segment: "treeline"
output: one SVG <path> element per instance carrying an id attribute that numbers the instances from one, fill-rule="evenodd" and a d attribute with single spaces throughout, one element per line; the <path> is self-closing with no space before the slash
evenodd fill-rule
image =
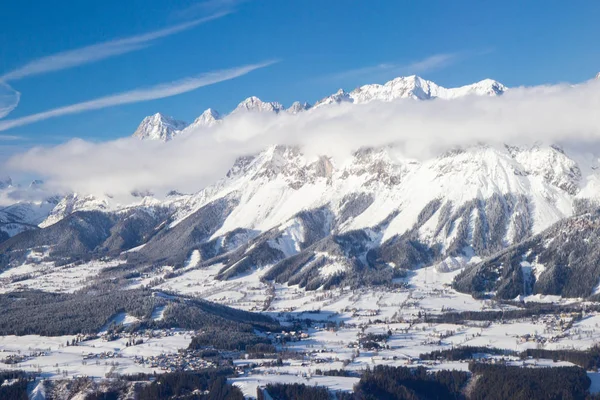
<path id="1" fill-rule="evenodd" d="M 143 329 L 177 328 L 194 330 L 205 329 L 218 329 L 226 331 L 278 330 L 279 323 L 265 315 L 235 309 L 201 300 L 180 297 L 166 298 L 154 295 L 150 290 L 138 289 L 135 290 L 115 290 L 104 293 L 52 293 L 35 290 L 30 290 L 0 294 L 0 307 L 2 314 L 0 321 L 0 335 L 21 335 L 36 334 L 50 336 L 96 333 L 116 315 L 123 312 L 132 315 L 142 320 L 128 326 L 126 330 L 133 331 Z M 150 319 L 154 308 L 167 305 L 162 321 L 154 321 Z"/>
<path id="2" fill-rule="evenodd" d="M 227 369 L 217 369 L 207 370 L 200 372 L 179 372 L 160 375 L 155 381 L 148 385 L 143 386 L 137 394 L 136 398 L 140 400 L 154 400 L 175 398 L 180 399 L 211 400 L 243 400 L 244 396 L 240 389 L 234 386 L 227 384 L 227 377 L 233 374 L 233 369 L 225 368 Z"/>
<path id="3" fill-rule="evenodd" d="M 381 399 L 392 400 L 447 399 L 464 399 L 462 391 L 469 378 L 469 373 L 462 371 L 447 371 L 429 372 L 423 367 L 412 368 L 402 367 L 378 366 L 373 369 L 364 372 L 360 380 L 354 387 L 354 393 L 342 392 L 336 392 L 334 397 L 338 400 L 376 400 Z M 259 400 L 266 399 L 264 391 L 275 400 L 328 400 L 332 398 L 328 390 L 323 387 L 308 386 L 303 384 L 270 384 L 263 389 L 259 388 L 257 395 Z"/>
<path id="4" fill-rule="evenodd" d="M 156 327 L 175 327 L 183 329 L 191 329 L 196 330 L 218 326 L 225 329 L 237 329 L 238 326 L 243 325 L 244 330 L 248 330 L 257 329 L 263 331 L 276 331 L 280 329 L 278 322 L 266 315 L 236 309 L 199 299 L 182 298 L 178 301 L 171 301 L 169 306 L 165 311 L 162 321 L 156 321 L 152 323 Z"/>
<path id="5" fill-rule="evenodd" d="M 28 400 L 27 385 L 33 377 L 28 373 L 21 371 L 0 371 L 0 399 Z"/>
<path id="6" fill-rule="evenodd" d="M 567 349 L 559 350 L 535 349 L 528 349 L 520 353 L 503 349 L 468 346 L 442 350 L 437 350 L 427 353 L 420 354 L 419 358 L 423 360 L 446 360 L 451 361 L 468 360 L 473 359 L 475 354 L 511 355 L 518 356 L 522 359 L 532 358 L 541 359 L 548 359 L 556 361 L 564 361 L 572 363 L 581 367 L 587 370 L 597 370 L 600 366 L 600 346 L 595 346 L 587 350 L 571 350 Z"/>
<path id="7" fill-rule="evenodd" d="M 88 293 L 84 294 L 52 293 L 34 290 L 23 291 L 0 294 L 0 309 L 2 309 L 2 318 L 0 318 L 0 335 L 21 335 L 36 334 L 48 336 L 68 335 L 82 333 L 96 333 L 110 318 L 119 313 L 124 312 L 140 318 L 149 318 L 155 306 L 165 304 L 164 300 L 152 297 L 150 293 L 142 290 L 132 290 L 116 291 L 109 293 Z"/>
<path id="8" fill-rule="evenodd" d="M 356 376 L 357 374 L 358 373 L 347 370 L 338 369 L 326 370 L 316 369 L 315 371 L 315 375 L 332 376 L 347 377 Z"/>
<path id="9" fill-rule="evenodd" d="M 267 338 L 257 335 L 254 330 L 265 331 L 276 331 L 280 329 L 279 323 L 270 317 L 265 315 L 235 309 L 202 300 L 192 299 L 187 299 L 184 303 L 171 306 L 164 313 L 164 324 L 171 325 L 176 322 L 182 328 L 187 329 L 202 330 L 192 340 L 188 348 L 194 350 L 202 349 L 208 347 L 213 347 L 220 350 L 245 351 L 256 354 L 275 353 L 276 349 Z"/>
<path id="10" fill-rule="evenodd" d="M 569 400 L 584 399 L 589 396 L 589 389 L 591 382 L 585 371 L 578 367 L 532 368 L 525 368 L 514 366 L 508 366 L 473 363 L 468 366 L 470 370 L 476 377 L 476 382 L 469 394 L 469 399 L 476 400 L 502 400 L 506 399 L 519 400 Z"/>
<path id="11" fill-rule="evenodd" d="M 111 390 L 103 392 L 101 391 L 89 393 L 86 395 L 85 400 L 119 400 L 120 392 L 115 390 Z"/>
<path id="12" fill-rule="evenodd" d="M 419 355 L 419 358 L 423 360 L 442 360 L 455 361 L 472 359 L 477 354 L 485 354 L 504 355 L 513 354 L 515 353 L 503 349 L 491 348 L 480 346 L 465 346 L 463 347 L 458 347 L 450 349 L 441 350 L 437 350 L 427 353 L 423 353 Z"/>
<path id="13" fill-rule="evenodd" d="M 521 353 L 521 358 L 525 358 L 529 357 L 536 358 L 551 359 L 557 361 L 567 361 L 579 366 L 587 370 L 596 370 L 600 365 L 600 347 L 595 346 L 590 349 L 582 351 L 576 350 L 556 350 L 534 349 L 529 349 Z"/>
<path id="14" fill-rule="evenodd" d="M 461 323 L 465 321 L 488 321 L 492 322 L 497 321 L 519 319 L 550 314 L 557 315 L 563 313 L 582 313 L 583 309 L 581 305 L 576 304 L 572 305 L 560 305 L 537 303 L 525 304 L 506 302 L 508 304 L 523 307 L 518 309 L 502 310 L 476 311 L 449 312 L 438 315 L 425 314 L 423 317 L 424 322 L 431 323 Z M 596 312 L 600 311 L 600 304 L 596 304 L 590 305 L 586 304 L 584 309 L 588 312 Z M 581 317 L 575 317 L 576 320 Z"/>
<path id="15" fill-rule="evenodd" d="M 411 368 L 401 367 L 377 366 L 371 370 L 365 371 L 358 383 L 354 388 L 355 399 L 435 399 L 462 399 L 461 391 L 469 379 L 469 374 L 463 371 L 445 370 L 431 373 L 424 367 Z"/>
<path id="16" fill-rule="evenodd" d="M 308 386 L 304 384 L 299 384 L 295 383 L 293 384 L 268 384 L 264 389 L 258 388 L 257 391 L 257 400 L 266 400 L 270 398 L 274 400 L 330 400 L 331 398 L 330 393 L 327 388 L 316 386 Z M 266 396 L 267 393 L 269 397 Z"/>
<path id="17" fill-rule="evenodd" d="M 220 350 L 239 351 L 244 351 L 260 353 L 274 353 L 275 349 L 267 338 L 261 337 L 254 333 L 251 327 L 244 326 L 240 324 L 240 326 L 230 329 L 225 330 L 215 327 L 207 328 L 193 338 L 188 348 L 192 350 L 202 349 L 208 347 L 213 347 Z"/>

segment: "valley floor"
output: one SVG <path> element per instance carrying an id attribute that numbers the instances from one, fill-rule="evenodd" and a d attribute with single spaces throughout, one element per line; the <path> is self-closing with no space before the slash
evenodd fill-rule
<path id="1" fill-rule="evenodd" d="M 272 382 L 294 382 L 326 386 L 333 390 L 350 391 L 359 378 L 354 376 L 344 377 L 322 376 L 323 371 L 340 369 L 357 372 L 376 365 L 411 366 L 423 365 L 433 370 L 446 369 L 467 370 L 467 362 L 442 362 L 420 360 L 420 354 L 462 346 L 479 346 L 519 352 L 528 349 L 587 349 L 600 341 L 600 314 L 590 312 L 575 320 L 574 315 L 566 313 L 497 321 L 464 321 L 460 323 L 435 323 L 423 322 L 425 316 L 440 316 L 450 312 L 471 311 L 509 311 L 517 308 L 490 300 L 479 300 L 452 290 L 450 283 L 457 272 L 440 272 L 434 267 L 424 268 L 386 288 L 368 288 L 357 290 L 338 289 L 307 292 L 299 288 L 262 283 L 256 273 L 227 281 L 214 280 L 220 266 L 202 269 L 189 265 L 177 276 L 161 280 L 152 289 L 195 296 L 240 309 L 263 312 L 277 318 L 286 326 L 295 321 L 309 319 L 313 321 L 310 328 L 294 334 L 295 339 L 277 347 L 286 355 L 279 366 L 273 366 L 275 360 L 264 359 L 248 360 L 241 354 L 234 355 L 234 364 L 238 375 L 230 381 L 241 388 L 247 397 L 256 396 L 256 387 Z M 195 332 L 178 330 L 160 330 L 152 333 L 152 337 L 144 337 L 142 344 L 127 346 L 127 336 L 108 341 L 101 338 L 83 341 L 75 346 L 66 346 L 76 337 L 5 336 L 0 338 L 0 366 L 4 369 L 24 370 L 39 373 L 43 379 L 61 379 L 82 376 L 104 379 L 114 374 L 159 373 L 177 369 L 178 350 L 187 348 Z M 3 289 L 33 288 L 59 292 L 73 290 L 94 277 L 102 269 L 115 264 L 98 263 L 44 270 L 43 266 L 27 267 L 25 279 L 3 285 Z M 511 364 L 538 367 L 572 365 L 566 362 L 505 357 Z M 171 270 L 166 268 L 152 275 L 132 279 L 131 287 L 147 285 Z M 377 345 L 365 345 L 364 338 L 370 334 L 387 337 Z M 590 370 L 593 392 L 600 392 L 600 374 Z M 538 297 L 527 301 L 571 303 L 580 301 Z M 134 323 L 134 316 L 118 315 L 113 318 L 116 323 Z M 152 318 L 159 318 L 164 310 L 157 309 Z M 5 272 L 0 279 L 9 279 Z"/>

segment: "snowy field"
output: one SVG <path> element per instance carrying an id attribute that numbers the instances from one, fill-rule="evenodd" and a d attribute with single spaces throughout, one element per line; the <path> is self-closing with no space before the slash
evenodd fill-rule
<path id="1" fill-rule="evenodd" d="M 98 275 L 103 269 L 119 265 L 122 261 L 93 261 L 77 265 L 73 264 L 69 264 L 62 266 L 58 266 L 51 262 L 38 262 L 32 260 L 18 267 L 9 269 L 0 274 L 0 293 L 5 293 L 21 289 L 35 289 L 50 292 L 64 292 L 72 293 L 88 285 L 92 279 Z"/>
<path id="2" fill-rule="evenodd" d="M 62 379 L 66 377 L 86 376 L 104 380 L 109 373 L 125 374 L 165 372 L 158 368 L 152 368 L 135 362 L 135 357 L 146 357 L 177 353 L 178 349 L 186 348 L 190 343 L 193 332 L 178 331 L 169 336 L 149 338 L 145 338 L 144 343 L 134 346 L 127 346 L 125 338 L 112 341 L 97 339 L 82 342 L 75 346 L 66 346 L 67 342 L 71 342 L 76 336 L 43 337 L 38 335 L 16 336 L 6 336 L 0 337 L 0 359 L 3 360 L 10 356 L 17 356 L 25 358 L 16 364 L 4 364 L 0 362 L 2 369 L 22 370 L 39 373 L 44 379 Z"/>

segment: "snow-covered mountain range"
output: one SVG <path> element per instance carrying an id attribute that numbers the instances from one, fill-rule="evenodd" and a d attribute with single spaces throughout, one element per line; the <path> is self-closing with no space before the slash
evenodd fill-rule
<path id="1" fill-rule="evenodd" d="M 591 213 L 600 198 L 598 159 L 583 159 L 554 145 L 509 146 L 497 147 L 481 144 L 446 152 L 426 160 L 407 159 L 393 146 L 360 149 L 348 160 L 340 163 L 326 156 L 308 157 L 299 147 L 274 145 L 256 154 L 238 158 L 227 174 L 215 183 L 193 194 L 170 193 L 164 200 L 141 193 L 134 204 L 118 205 L 110 198 L 77 193 L 63 197 L 27 235 L 21 234 L 0 242 L 0 268 L 13 268 L 27 261 L 32 248 L 48 249 L 41 257 L 47 262 L 69 262 L 83 257 L 123 259 L 130 271 L 151 271 L 155 268 L 218 268 L 217 278 L 224 280 L 250 275 L 266 281 L 315 289 L 320 287 L 374 285 L 387 282 L 420 267 L 434 265 L 439 272 L 466 268 L 456 285 L 459 290 L 514 296 L 533 292 L 559 294 L 565 286 L 570 296 L 591 296 L 600 278 L 586 262 L 586 275 L 593 286 L 561 285 L 544 273 L 554 274 L 557 268 L 532 267 L 534 250 L 523 243 L 545 243 L 542 238 L 556 234 L 557 222 L 577 227 L 581 218 L 595 219 Z M 265 103 L 254 97 L 246 99 L 233 112 L 297 113 L 341 102 L 359 103 L 407 98 L 418 100 L 451 100 L 470 95 L 497 96 L 508 89 L 491 79 L 451 90 L 414 76 L 395 79 L 383 85 L 366 85 L 348 93 L 340 91 L 310 106 L 295 102 L 288 110 L 278 103 Z M 190 127 L 159 115 L 146 118 L 135 135 L 143 139 L 170 140 L 182 131 L 225 123 L 227 118 L 209 108 Z M 489 261 L 517 246 L 521 251 L 516 254 L 529 264 L 512 263 L 510 269 Z M 536 247 L 535 254 L 555 254 Z M 535 285 L 535 281 L 554 283 Z M 577 244 L 565 251 L 579 249 Z M 5 230 L 5 236 L 17 233 Z"/>
<path id="2" fill-rule="evenodd" d="M 387 102 L 405 98 L 409 98 L 417 100 L 446 99 L 453 99 L 471 95 L 488 96 L 500 95 L 508 89 L 499 82 L 490 79 L 486 79 L 476 83 L 456 88 L 445 88 L 415 75 L 406 77 L 398 77 L 382 85 L 378 84 L 371 84 L 362 86 L 350 92 L 346 92 L 342 89 L 333 94 L 318 101 L 312 106 L 308 103 L 295 102 L 287 109 L 281 104 L 277 102 L 265 102 L 254 95 L 242 101 L 230 114 L 234 115 L 241 112 L 261 112 L 276 113 L 285 112 L 293 114 L 328 105 L 346 102 L 361 104 L 377 101 Z M 193 123 L 189 125 L 158 113 L 143 119 L 133 136 L 145 140 L 158 140 L 167 141 L 172 139 L 182 132 L 188 132 L 204 128 L 209 128 L 227 118 L 210 107 L 202 113 Z"/>

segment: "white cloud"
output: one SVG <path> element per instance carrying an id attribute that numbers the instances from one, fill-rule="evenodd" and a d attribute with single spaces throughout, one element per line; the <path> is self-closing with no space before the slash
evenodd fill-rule
<path id="1" fill-rule="evenodd" d="M 196 2 L 185 8 L 172 13 L 173 16 L 177 18 L 188 18 L 203 14 L 220 12 L 225 10 L 229 11 L 234 10 L 240 5 L 250 0 L 208 0 Z"/>
<path id="2" fill-rule="evenodd" d="M 36 148 L 13 157 L 6 166 L 12 170 L 37 175 L 55 188 L 88 193 L 125 196 L 135 189 L 148 189 L 160 193 L 173 189 L 188 191 L 197 190 L 223 176 L 238 156 L 255 153 L 272 144 L 300 145 L 307 155 L 330 155 L 339 163 L 361 147 L 395 144 L 406 157 L 424 159 L 456 146 L 467 146 L 483 142 L 490 145 L 514 144 L 524 145 L 536 142 L 555 143 L 592 150 L 600 147 L 600 82 L 591 81 L 574 87 L 563 85 L 512 89 L 501 97 L 471 97 L 454 100 L 436 100 L 421 102 L 405 99 L 389 103 L 347 104 L 320 108 L 296 115 L 268 115 L 264 113 L 241 113 L 227 118 L 224 123 L 210 130 L 192 133 L 167 143 L 124 139 L 102 143 L 74 140 L 56 147 Z"/>
<path id="3" fill-rule="evenodd" d="M 0 118 L 3 118 L 16 108 L 20 100 L 20 93 L 12 88 L 7 83 L 0 82 Z"/>
<path id="4" fill-rule="evenodd" d="M 4 131 L 8 129 L 33 123 L 51 118 L 114 106 L 169 97 L 194 90 L 201 87 L 232 79 L 246 74 L 254 70 L 265 67 L 274 63 L 276 61 L 269 61 L 257 64 L 252 64 L 234 68 L 216 71 L 144 89 L 138 89 L 58 108 L 43 112 L 11 120 L 4 120 L 0 121 L 0 131 Z"/>
<path id="5" fill-rule="evenodd" d="M 460 59 L 460 53 L 443 53 L 433 55 L 421 60 L 418 60 L 407 64 L 391 63 L 385 63 L 343 71 L 329 76 L 328 79 L 335 79 L 340 80 L 349 78 L 364 77 L 378 77 L 382 75 L 392 75 L 396 76 L 401 75 L 421 74 L 446 67 L 456 62 Z"/>
<path id="6" fill-rule="evenodd" d="M 0 135 L 0 141 L 8 141 L 21 140 L 22 138 L 23 137 L 12 135 Z"/>
<path id="7" fill-rule="evenodd" d="M 30 76 L 37 75 L 49 72 L 70 68 L 138 50 L 148 46 L 158 39 L 166 37 L 192 28 L 196 26 L 222 17 L 228 14 L 228 12 L 221 12 L 211 16 L 176 25 L 168 28 L 143 34 L 96 44 L 72 50 L 61 52 L 32 61 L 19 68 L 4 74 L 0 78 L 0 82 L 12 81 Z"/>

